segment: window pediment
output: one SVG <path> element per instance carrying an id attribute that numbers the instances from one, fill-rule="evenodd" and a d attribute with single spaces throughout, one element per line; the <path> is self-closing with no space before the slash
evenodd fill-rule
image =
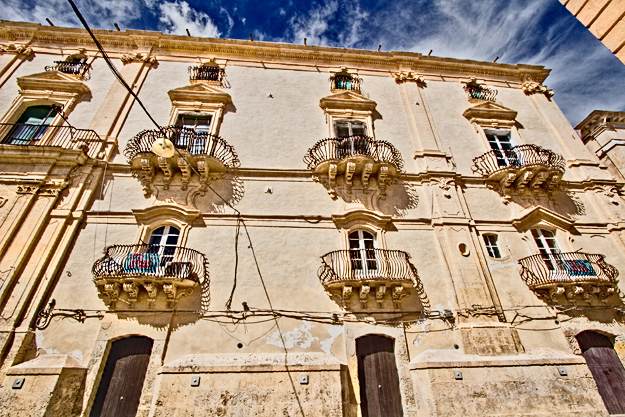
<path id="1" fill-rule="evenodd" d="M 205 83 L 199 82 L 199 83 L 170 90 L 168 94 L 174 106 L 190 106 L 199 110 L 206 109 L 223 108 L 227 105 L 232 103 L 231 96 L 215 87 Z"/>
<path id="2" fill-rule="evenodd" d="M 38 93 L 51 91 L 68 93 L 75 96 L 91 95 L 91 92 L 87 85 L 80 81 L 70 75 L 57 71 L 48 71 L 17 78 L 17 83 L 20 89 L 24 92 L 29 92 Z"/>
<path id="3" fill-rule="evenodd" d="M 516 122 L 516 117 L 518 113 L 515 111 L 493 102 L 484 102 L 471 107 L 463 112 L 463 116 L 468 119 L 471 123 L 475 123 L 483 127 L 491 127 L 509 129 L 513 127 Z"/>
<path id="4" fill-rule="evenodd" d="M 525 232 L 532 228 L 558 228 L 576 234 L 577 232 L 574 226 L 575 221 L 566 216 L 561 215 L 551 210 L 541 207 L 537 207 L 511 222 L 516 227 L 519 232 Z"/>
<path id="5" fill-rule="evenodd" d="M 165 222 L 171 222 L 178 226 L 181 229 L 191 224 L 199 218 L 200 214 L 199 210 L 187 209 L 174 204 L 159 204 L 143 209 L 136 209 L 132 210 L 138 224 L 145 226 L 148 226 Z"/>
<path id="6" fill-rule="evenodd" d="M 392 216 L 380 214 L 378 213 L 366 210 L 354 210 L 341 214 L 332 215 L 332 219 L 338 230 L 351 230 L 357 227 L 365 226 L 365 228 L 378 232 L 378 231 L 387 230 L 392 224 Z"/>
<path id="7" fill-rule="evenodd" d="M 355 92 L 349 91 L 343 91 L 331 95 L 321 99 L 319 104 L 322 109 L 327 112 L 338 111 L 342 113 L 348 110 L 363 112 L 367 113 L 368 115 L 372 114 L 376 107 L 377 103 Z"/>

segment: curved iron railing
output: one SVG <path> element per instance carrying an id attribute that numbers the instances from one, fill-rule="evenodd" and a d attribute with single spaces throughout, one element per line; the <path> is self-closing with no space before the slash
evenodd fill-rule
<path id="1" fill-rule="evenodd" d="M 0 123 L 0 133 L 1 143 L 5 144 L 27 146 L 48 146 L 59 147 L 67 149 L 81 149 L 90 157 L 95 158 L 102 140 L 94 130 L 78 129 L 72 126 L 51 126 L 45 125 Z"/>
<path id="2" fill-rule="evenodd" d="M 398 171 L 403 171 L 403 160 L 398 150 L 391 143 L 384 141 L 379 141 L 367 136 L 349 136 L 341 138 L 332 138 L 324 139 L 316 143 L 313 147 L 309 149 L 304 157 L 304 161 L 307 165 L 309 169 L 315 169 L 320 163 L 333 160 L 340 160 L 350 156 L 363 155 L 372 157 L 376 162 L 389 163 L 394 164 Z"/>
<path id="3" fill-rule="evenodd" d="M 179 126 L 168 126 L 161 129 L 172 142 L 176 148 L 185 150 L 194 155 L 205 155 L 213 157 L 219 160 L 228 168 L 235 168 L 240 166 L 240 162 L 234 148 L 226 142 L 223 138 L 211 134 L 207 132 L 199 132 L 192 129 Z M 124 155 L 128 158 L 129 162 L 138 155 L 144 153 L 152 154 L 151 147 L 155 140 L 162 137 L 161 130 L 145 130 L 130 139 L 124 151 Z"/>
<path id="4" fill-rule="evenodd" d="M 534 165 L 543 165 L 548 167 L 552 170 L 557 170 L 563 173 L 565 169 L 565 159 L 560 155 L 536 145 L 531 144 L 513 147 L 508 150 L 493 150 L 473 159 L 473 164 L 472 171 L 488 177 L 498 171 L 511 167 L 517 168 Z"/>
<path id="5" fill-rule="evenodd" d="M 335 74 L 330 77 L 329 80 L 331 83 L 331 89 L 344 90 L 348 90 L 353 91 L 360 92 L 360 87 L 363 82 L 362 78 L 351 76 L 352 75 Z"/>
<path id="6" fill-rule="evenodd" d="M 188 68 L 190 80 L 195 81 L 222 81 L 225 73 L 224 69 L 217 66 L 189 66 Z"/>
<path id="7" fill-rule="evenodd" d="M 472 85 L 465 85 L 464 88 L 465 91 L 468 95 L 470 99 L 484 100 L 489 101 L 495 101 L 498 91 L 494 89 L 487 88 L 487 87 Z"/>
<path id="8" fill-rule="evenodd" d="M 522 268 L 521 276 L 525 283 L 532 289 L 551 286 L 558 284 L 615 284 L 619 273 L 615 267 L 605 262 L 604 255 L 579 252 L 569 252 L 565 253 L 541 254 L 529 256 L 518 261 Z"/>
<path id="9" fill-rule="evenodd" d="M 133 245 L 114 245 L 107 247 L 105 255 L 94 263 L 92 270 L 94 279 L 109 278 L 131 278 L 139 276 L 161 278 L 189 279 L 195 282 L 201 283 L 208 278 L 208 263 L 204 254 L 189 248 L 147 244 L 135 244 Z"/>
<path id="10" fill-rule="evenodd" d="M 416 269 L 409 260 L 411 255 L 403 251 L 379 249 L 351 249 L 332 251 L 322 256 L 322 265 L 319 271 L 319 277 L 323 285 L 353 281 L 357 282 L 370 281 L 386 281 L 390 283 L 398 281 L 411 281 L 416 288 L 418 277 Z"/>
<path id="11" fill-rule="evenodd" d="M 91 68 L 91 64 L 88 64 L 85 60 L 79 59 L 67 61 L 54 61 L 55 65 L 53 66 L 46 66 L 45 69 L 47 71 L 57 71 L 68 74 L 84 76 L 88 73 Z"/>

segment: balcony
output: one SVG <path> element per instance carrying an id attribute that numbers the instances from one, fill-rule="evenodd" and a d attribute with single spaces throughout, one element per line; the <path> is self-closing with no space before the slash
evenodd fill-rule
<path id="1" fill-rule="evenodd" d="M 170 126 L 155 130 L 146 130 L 133 137 L 128 143 L 124 151 L 133 172 L 140 180 L 146 189 L 153 180 L 157 172 L 163 172 L 163 181 L 165 190 L 169 185 L 175 173 L 180 173 L 182 180 L 182 189 L 186 189 L 193 172 L 197 172 L 208 182 L 223 178 L 228 169 L 239 167 L 240 162 L 234 148 L 220 137 L 208 133 L 178 126 Z M 175 145 L 177 151 L 172 158 L 159 157 L 151 151 L 151 145 L 164 134 Z"/>
<path id="2" fill-rule="evenodd" d="M 108 304 L 113 307 L 123 294 L 125 302 L 132 306 L 138 301 L 140 292 L 145 292 L 149 308 L 154 306 L 160 290 L 165 296 L 168 307 L 174 307 L 181 297 L 191 295 L 196 287 L 208 280 L 208 263 L 205 256 L 196 250 L 186 248 L 145 244 L 134 245 L 114 245 L 107 247 L 105 255 L 94 263 L 92 270 L 94 281 L 100 293 L 108 299 Z"/>
<path id="3" fill-rule="evenodd" d="M 83 150 L 90 158 L 95 158 L 99 150 L 102 140 L 94 130 L 78 129 L 71 126 L 56 126 L 25 124 L 16 124 L 0 123 L 0 133 L 1 143 L 6 145 L 33 146 L 48 146 L 69 149 Z"/>
<path id="4" fill-rule="evenodd" d="M 379 249 L 351 249 L 329 252 L 321 257 L 322 263 L 318 274 L 322 284 L 327 291 L 336 295 L 345 305 L 349 305 L 353 290 L 355 289 L 362 307 L 366 308 L 370 292 L 380 308 L 385 299 L 390 298 L 397 309 L 403 298 L 409 295 L 411 289 L 421 287 L 416 269 L 409 260 L 411 256 L 404 251 Z"/>
<path id="5" fill-rule="evenodd" d="M 337 186 L 345 186 L 350 194 L 355 178 L 359 178 L 364 192 L 368 192 L 370 178 L 374 177 L 383 198 L 388 184 L 395 180 L 403 168 L 403 161 L 400 153 L 393 145 L 385 141 L 379 141 L 367 136 L 348 136 L 340 139 L 332 138 L 321 140 L 308 150 L 304 160 L 309 169 L 313 170 L 313 175 L 323 183 L 329 190 L 331 195 L 335 198 Z"/>
<path id="6" fill-rule="evenodd" d="M 74 75 L 78 76 L 82 78 L 89 78 L 89 72 L 91 68 L 91 64 L 88 64 L 85 59 L 74 59 L 67 61 L 55 61 L 55 66 L 49 66 L 45 67 L 45 71 L 58 71 L 67 74 Z"/>
<path id="7" fill-rule="evenodd" d="M 362 78 L 354 77 L 348 73 L 344 72 L 332 75 L 329 79 L 331 86 L 331 91 L 333 92 L 337 91 L 344 90 L 354 91 L 360 93 L 361 90 L 360 87 L 363 81 Z"/>
<path id="8" fill-rule="evenodd" d="M 605 299 L 616 292 L 618 271 L 615 267 L 605 262 L 603 255 L 578 252 L 569 252 L 567 253 L 539 254 L 530 256 L 519 260 L 522 269 L 521 276 L 528 287 L 539 295 L 556 302 L 559 295 L 564 295 L 570 302 L 577 298 L 588 300 L 595 294 L 599 299 Z"/>
<path id="9" fill-rule="evenodd" d="M 225 74 L 225 70 L 216 65 L 204 65 L 202 66 L 189 66 L 188 68 L 190 81 L 206 81 L 210 82 L 221 83 L 223 79 Z"/>
<path id="10" fill-rule="evenodd" d="M 565 161 L 562 156 L 551 151 L 535 145 L 520 145 L 507 150 L 493 150 L 473 159 L 474 164 L 472 168 L 473 172 L 480 174 L 489 182 L 499 182 L 500 190 L 503 194 L 509 194 L 512 190 L 521 193 L 527 191 L 533 192 L 542 191 L 550 193 L 557 189 L 565 169 Z"/>
<path id="11" fill-rule="evenodd" d="M 495 101 L 497 94 L 497 90 L 488 88 L 483 86 L 476 83 L 468 83 L 463 87 L 468 96 L 469 100 L 484 101 Z"/>

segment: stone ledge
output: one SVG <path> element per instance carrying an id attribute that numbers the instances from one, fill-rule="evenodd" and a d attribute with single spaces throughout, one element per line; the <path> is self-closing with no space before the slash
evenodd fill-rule
<path id="1" fill-rule="evenodd" d="M 557 352 L 547 352 L 539 354 L 534 354 L 530 353 L 505 356 L 490 357 L 474 355 L 466 355 L 460 352 L 445 350 L 429 350 L 413 358 L 410 363 L 410 370 L 449 368 L 475 368 L 498 367 L 538 366 L 559 365 L 577 365 L 586 364 L 585 359 L 581 356 Z"/>
<path id="2" fill-rule="evenodd" d="M 288 371 L 339 371 L 341 365 L 346 365 L 335 357 L 319 353 L 305 354 L 301 353 L 288 355 L 288 363 L 285 367 L 284 359 L 285 355 L 280 353 L 268 353 L 266 354 L 252 354 L 248 355 L 226 354 L 186 355 L 179 359 L 164 365 L 159 370 L 159 374 L 213 373 L 252 372 L 286 372 L 288 367 Z"/>
<path id="3" fill-rule="evenodd" d="M 7 370 L 7 375 L 59 375 L 66 370 L 77 370 L 86 372 L 87 368 L 78 360 L 66 354 L 52 354 L 48 355 L 42 355 L 30 361 L 28 361 L 12 367 Z"/>

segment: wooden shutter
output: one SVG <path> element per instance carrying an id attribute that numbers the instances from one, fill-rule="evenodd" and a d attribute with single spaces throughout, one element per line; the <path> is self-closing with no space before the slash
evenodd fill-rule
<path id="1" fill-rule="evenodd" d="M 594 332 L 586 331 L 579 334 L 577 337 L 581 350 L 597 386 L 599 392 L 609 413 L 612 414 L 621 414 L 625 413 L 625 370 L 608 337 Z"/>
<path id="2" fill-rule="evenodd" d="M 138 408 L 140 397 L 153 343 L 152 339 L 145 337 L 129 337 L 113 342 L 111 348 L 91 412 L 91 417 L 106 417 L 110 416 L 121 417 L 135 417 Z"/>
<path id="3" fill-rule="evenodd" d="M 362 417 L 399 417 L 403 416 L 402 404 L 399 386 L 399 380 L 394 353 L 394 340 L 386 337 L 374 335 L 370 335 L 356 339 L 356 348 L 358 359 L 358 374 L 360 386 L 361 407 Z"/>

